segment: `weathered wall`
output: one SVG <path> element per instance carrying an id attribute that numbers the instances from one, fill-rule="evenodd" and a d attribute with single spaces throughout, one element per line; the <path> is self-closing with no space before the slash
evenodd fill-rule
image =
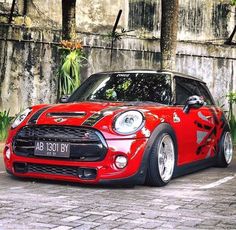
<path id="1" fill-rule="evenodd" d="M 186 0 L 180 0 L 179 19 L 179 39 L 184 40 L 203 40 L 223 39 L 229 36 L 233 29 L 235 24 L 235 7 L 233 7 L 229 4 L 230 0 Z"/>
<path id="2" fill-rule="evenodd" d="M 59 62 L 58 51 L 55 44 L 59 39 L 59 33 L 55 31 L 52 33 L 46 30 L 22 29 L 18 27 L 10 27 L 7 32 L 7 26 L 0 26 L 0 82 L 0 110 L 10 108 L 13 114 L 30 105 L 41 103 L 51 103 L 55 102 L 56 88 L 56 79 L 57 67 Z M 225 103 L 225 95 L 232 90 L 236 90 L 236 48 L 219 45 L 195 43 L 179 42 L 177 50 L 177 70 L 194 75 L 206 81 L 216 100 L 221 105 Z M 112 70 L 138 68 L 158 69 L 160 65 L 159 40 L 154 40 L 140 39 L 129 37 L 125 37 L 120 41 L 115 44 L 115 49 L 113 53 L 113 65 L 109 66 L 110 60 L 110 43 L 105 36 L 81 34 L 81 37 L 85 46 L 84 50 L 88 59 L 87 64 L 82 70 L 82 80 L 86 79 L 90 74 L 101 71 Z"/>
<path id="3" fill-rule="evenodd" d="M 77 16 L 76 20 L 79 31 L 86 32 L 90 32 L 104 34 L 111 31 L 119 9 L 124 10 L 118 27 L 128 30 L 134 30 L 128 34 L 138 37 L 147 38 L 157 37 L 158 39 L 160 36 L 161 0 L 77 0 Z M 180 0 L 179 19 L 179 27 L 178 40 L 207 40 L 224 39 L 229 36 L 235 24 L 235 7 L 230 5 L 230 0 Z M 30 19 L 29 26 L 33 26 L 55 28 L 61 28 L 61 0 L 44 0 L 42 5 L 42 0 L 29 0 L 28 15 Z M 0 16 L 2 7 L 5 6 L 5 11 L 9 13 L 9 7 L 12 0 L 0 0 Z M 15 13 L 22 13 L 18 3 Z M 14 23 L 21 24 L 24 22 L 18 18 Z M 24 0 L 19 0 L 16 2 L 21 2 Z"/>
<path id="4" fill-rule="evenodd" d="M 27 106 L 39 103 L 55 103 L 57 70 L 59 61 L 58 51 L 55 44 L 60 40 L 61 16 L 61 0 L 47 0 L 43 1 L 39 0 L 29 0 L 28 16 L 25 21 L 21 16 L 20 4 L 17 5 L 14 15 L 14 26 L 10 27 L 3 24 L 6 20 L 13 0 L 0 0 L 0 37 L 0 110 L 10 108 L 13 114 Z M 158 69 L 160 65 L 159 39 L 160 33 L 160 0 L 77 0 L 77 22 L 79 35 L 83 41 L 88 62 L 82 69 L 82 78 L 85 79 L 92 73 L 106 70 L 139 68 Z M 178 39 L 182 41 L 178 43 L 177 54 L 177 70 L 194 75 L 206 81 L 216 99 L 220 105 L 225 103 L 225 96 L 229 91 L 236 90 L 236 47 L 218 45 L 223 43 L 222 39 L 226 39 L 233 28 L 235 23 L 235 8 L 229 5 L 230 0 L 180 0 L 179 29 Z M 109 66 L 110 58 L 110 41 L 106 35 L 112 28 L 119 9 L 124 10 L 118 27 L 133 30 L 116 43 L 113 53 L 113 65 Z M 18 0 L 19 4 L 24 0 Z M 24 22 L 25 26 L 21 26 Z"/>
<path id="5" fill-rule="evenodd" d="M 55 100 L 55 77 L 57 69 L 58 57 L 56 47 L 43 42 L 42 38 L 52 39 L 55 35 L 50 33 L 31 30 L 22 30 L 22 28 L 2 26 L 0 28 L 0 106 L 0 110 L 9 108 L 13 114 L 28 106 L 39 103 L 49 103 Z M 27 42 L 33 38 L 37 41 L 42 41 L 40 42 Z"/>
<path id="6" fill-rule="evenodd" d="M 217 103 L 221 105 L 227 104 L 226 95 L 231 91 L 236 91 L 236 46 L 233 47 L 221 45 L 192 43 L 178 43 L 178 56 L 176 66 L 178 71 L 194 75 L 206 82 Z"/>

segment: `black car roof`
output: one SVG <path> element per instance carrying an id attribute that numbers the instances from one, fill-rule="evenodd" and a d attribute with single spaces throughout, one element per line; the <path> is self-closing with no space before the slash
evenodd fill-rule
<path id="1" fill-rule="evenodd" d="M 178 72 L 177 71 L 167 70 L 164 69 L 164 70 L 141 69 L 133 69 L 129 70 L 122 70 L 112 71 L 108 71 L 96 73 L 97 74 L 110 74 L 127 73 L 165 73 L 177 76 L 194 80 L 201 82 L 205 84 L 205 82 L 198 78 L 190 75 Z"/>

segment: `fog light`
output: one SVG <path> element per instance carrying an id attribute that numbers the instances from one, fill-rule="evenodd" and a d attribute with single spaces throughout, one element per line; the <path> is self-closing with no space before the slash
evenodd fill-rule
<path id="1" fill-rule="evenodd" d="M 10 148 L 6 147 L 6 157 L 9 161 L 11 154 Z"/>
<path id="2" fill-rule="evenodd" d="M 124 156 L 117 156 L 115 160 L 115 166 L 119 169 L 124 169 L 127 165 L 128 161 L 126 157 Z"/>

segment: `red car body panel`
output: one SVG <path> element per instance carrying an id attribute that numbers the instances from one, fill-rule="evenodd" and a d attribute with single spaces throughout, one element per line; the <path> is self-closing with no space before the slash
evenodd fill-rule
<path id="1" fill-rule="evenodd" d="M 97 183 L 108 180 L 117 180 L 132 177 L 139 171 L 143 161 L 145 152 L 149 151 L 148 142 L 157 127 L 162 123 L 168 123 L 173 129 L 176 137 L 178 153 L 177 164 L 178 167 L 202 160 L 214 158 L 218 150 L 218 143 L 221 137 L 225 120 L 221 118 L 224 116 L 221 110 L 213 106 L 202 107 L 201 109 L 191 109 L 188 114 L 184 113 L 183 106 L 179 106 L 155 105 L 151 103 L 133 103 L 111 102 L 79 102 L 74 103 L 51 105 L 40 105 L 32 107 L 32 111 L 24 121 L 16 128 L 10 130 L 4 151 L 4 160 L 7 171 L 19 177 L 28 177 L 71 181 L 85 183 Z M 97 161 L 76 161 L 65 159 L 56 159 L 37 157 L 28 157 L 16 155 L 13 148 L 14 139 L 17 134 L 23 127 L 28 126 L 31 118 L 42 108 L 47 108 L 40 115 L 35 125 L 41 126 L 42 125 L 70 126 L 87 127 L 100 132 L 106 141 L 107 149 L 104 159 Z M 19 173 L 15 171 L 14 166 L 16 162 L 27 164 L 37 164 L 51 166 L 62 166 L 88 168 L 96 169 L 97 173 L 96 178 L 90 179 L 82 179 L 75 176 L 54 174 L 50 173 L 31 172 Z M 143 127 L 134 134 L 126 135 L 121 135 L 114 131 L 113 127 L 114 119 L 121 113 L 129 110 L 138 110 L 144 115 L 145 119 Z M 126 156 L 128 160 L 128 165 L 123 169 L 119 169 L 115 166 L 114 161 L 117 156 Z M 102 117 L 90 126 L 86 122 L 95 114 L 102 114 Z M 54 114 L 69 113 L 81 113 L 81 116 L 74 117 L 69 115 L 61 117 Z M 6 151 L 9 147 L 11 154 L 10 160 L 6 156 Z"/>

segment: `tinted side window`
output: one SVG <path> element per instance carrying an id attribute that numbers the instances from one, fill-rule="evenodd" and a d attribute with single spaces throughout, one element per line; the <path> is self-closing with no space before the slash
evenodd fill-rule
<path id="1" fill-rule="evenodd" d="M 176 76 L 175 78 L 176 86 L 176 104 L 179 105 L 184 105 L 188 97 L 195 95 L 202 96 L 204 99 L 207 105 L 212 105 L 214 104 L 210 95 L 203 84 L 200 82 L 194 80 Z"/>
<path id="2" fill-rule="evenodd" d="M 204 99 L 204 101 L 205 101 L 207 105 L 214 105 L 214 103 L 211 96 L 206 88 L 206 87 L 203 83 L 199 82 L 197 82 L 199 90 L 200 90 L 201 95 Z"/>
<path id="3" fill-rule="evenodd" d="M 179 105 L 184 105 L 188 97 L 192 96 L 193 95 L 199 95 L 200 93 L 196 85 L 196 83 L 194 80 L 181 77 L 175 77 L 176 89 L 176 104 Z"/>

